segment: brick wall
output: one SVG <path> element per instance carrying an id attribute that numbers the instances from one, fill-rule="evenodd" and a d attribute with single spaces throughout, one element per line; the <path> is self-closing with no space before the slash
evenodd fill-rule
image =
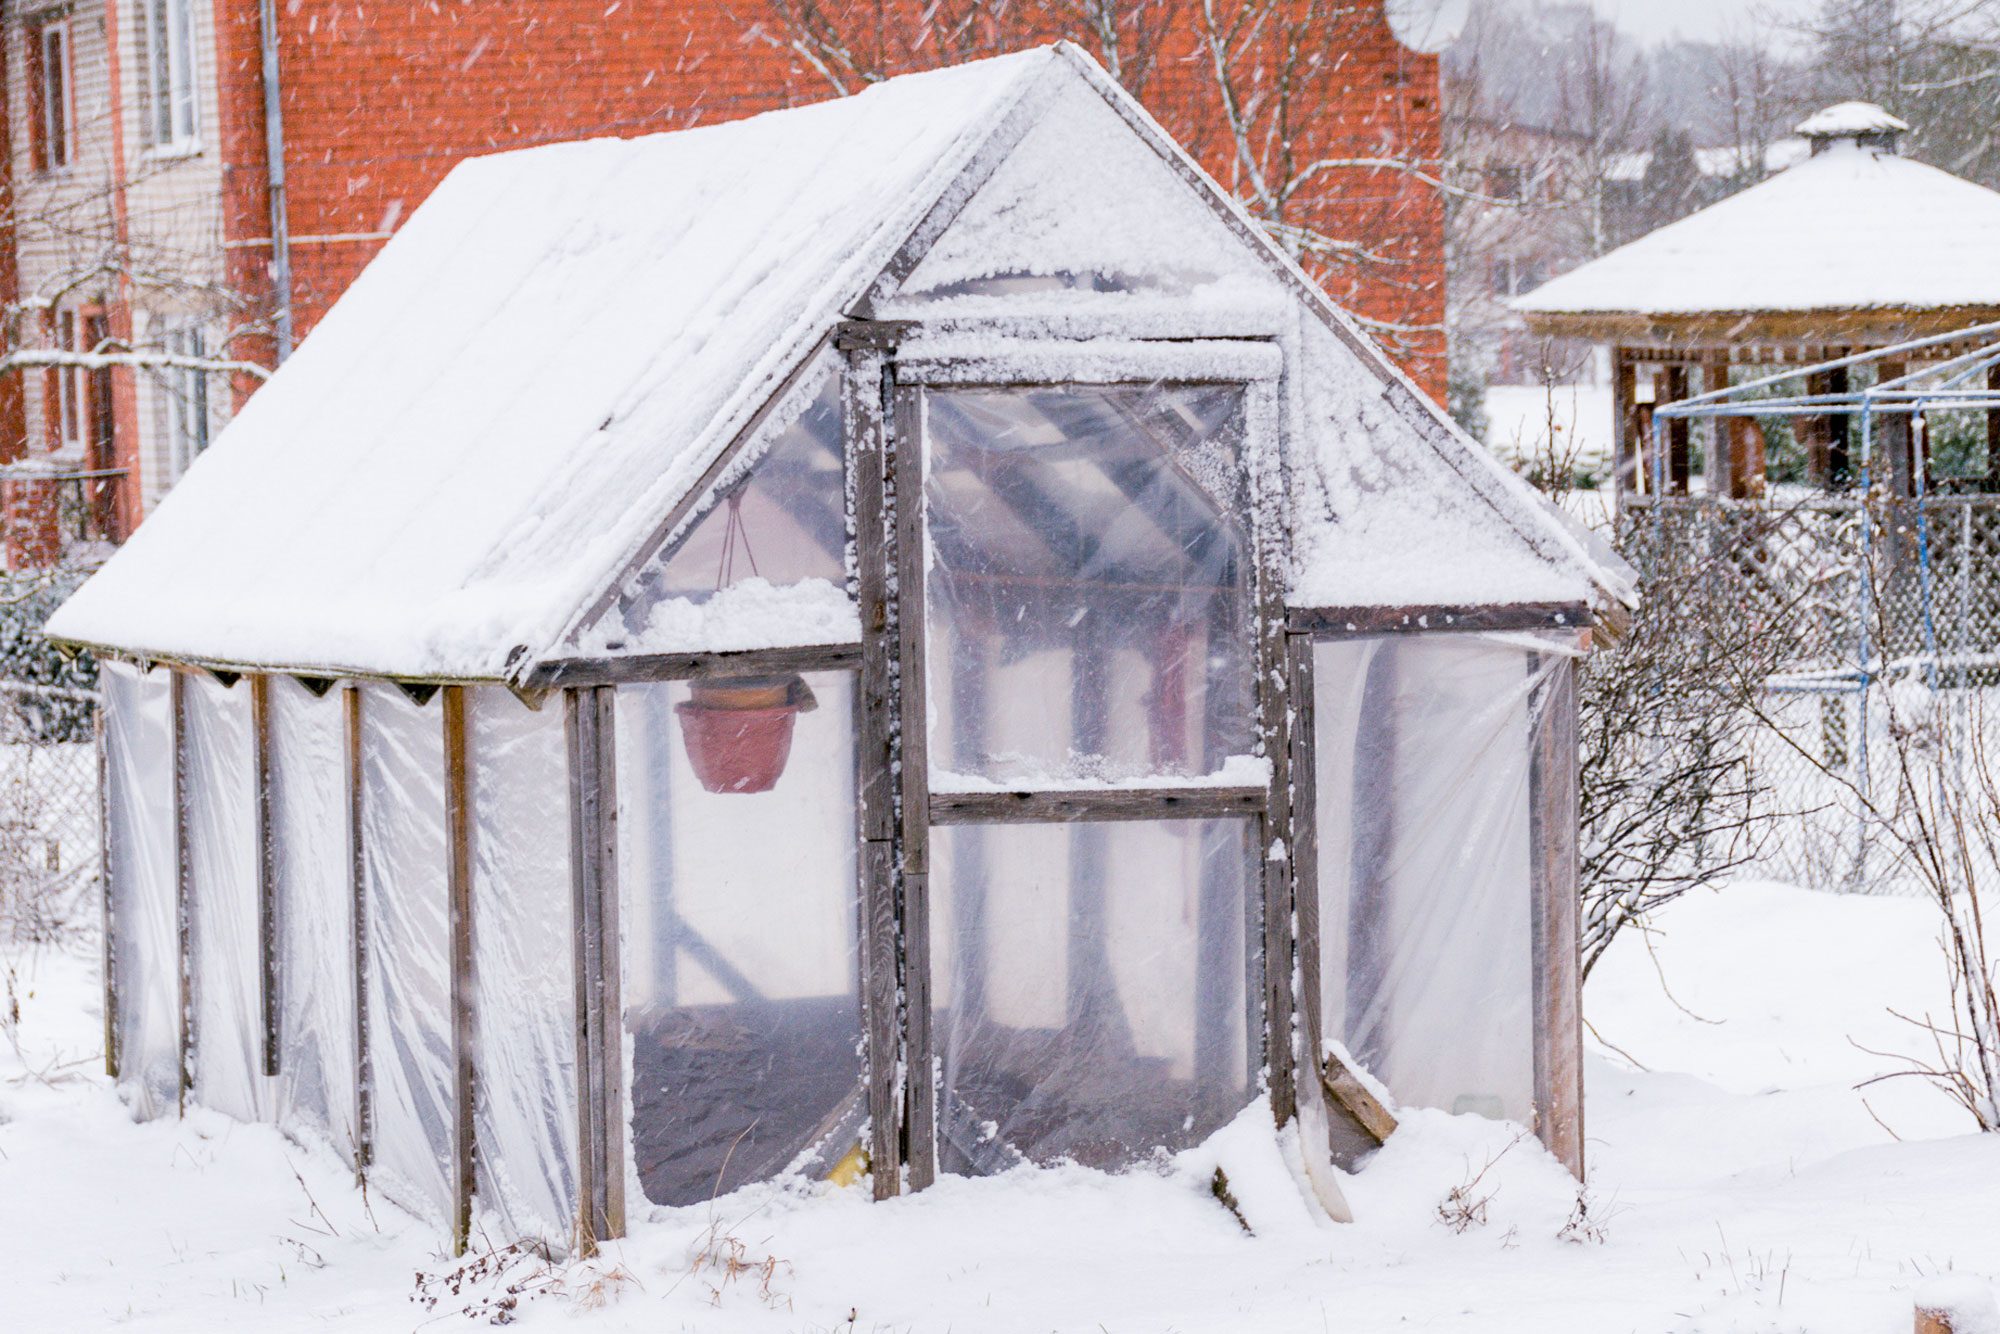
<path id="1" fill-rule="evenodd" d="M 418 0 L 357 6 L 349 0 L 286 0 L 278 5 L 295 303 L 301 336 L 453 164 L 467 154 L 595 134 L 628 135 L 682 127 L 828 96 L 832 86 L 793 52 L 757 34 L 773 30 L 767 0 L 734 4 L 680 0 Z M 1418 177 L 1398 169 L 1348 168 L 1325 172 L 1288 204 L 1286 217 L 1338 242 L 1335 252 L 1306 259 L 1337 300 L 1378 325 L 1383 339 L 1433 396 L 1444 396 L 1442 202 Z M 1290 0 L 1296 29 L 1312 34 L 1324 56 L 1285 82 L 1292 112 L 1284 138 L 1299 163 L 1321 158 L 1414 160 L 1433 168 L 1440 151 L 1437 60 L 1404 50 L 1389 31 L 1379 5 Z M 269 235 L 256 0 L 217 3 L 217 62 L 230 280 L 240 291 L 268 293 Z M 1249 175 L 1227 131 L 1190 8 L 1179 11 L 1138 87 L 1142 100 L 1227 186 L 1245 192 Z M 888 43 L 875 57 L 890 70 L 1057 36 L 1051 31 L 1003 33 L 971 53 Z M 1270 68 L 1283 58 L 1274 39 L 1257 59 Z M 1275 78 L 1258 84 L 1269 107 Z"/>

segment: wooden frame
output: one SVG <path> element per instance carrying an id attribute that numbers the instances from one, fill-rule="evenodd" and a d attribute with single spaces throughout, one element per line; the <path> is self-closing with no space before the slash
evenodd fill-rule
<path id="1" fill-rule="evenodd" d="M 1134 821 L 1257 817 L 1264 812 L 1269 793 L 1266 787 L 1158 787 L 1123 789 L 1015 790 L 983 792 L 934 792 L 929 797 L 930 821 L 936 825 Z"/>
<path id="2" fill-rule="evenodd" d="M 858 644 L 832 644 L 783 648 L 722 652 L 684 653 L 552 660 L 537 666 L 522 683 L 521 689 L 535 690 L 696 679 L 735 675 L 781 675 L 796 672 L 854 670 L 862 664 L 862 647 Z"/>
<path id="3" fill-rule="evenodd" d="M 355 1121 L 354 1166 L 357 1183 L 364 1183 L 372 1157 L 372 1064 L 370 1056 L 367 987 L 368 917 L 366 907 L 366 869 L 364 843 L 362 759 L 363 697 L 359 684 L 345 686 L 342 697 L 347 815 L 347 839 L 354 1001 Z"/>
<path id="4" fill-rule="evenodd" d="M 1292 608 L 1286 620 L 1291 632 L 1321 638 L 1373 637 L 1388 634 L 1450 632 L 1489 632 L 1590 629 L 1597 621 L 1589 604 L 1578 602 L 1539 602 L 1489 605 L 1436 605 Z"/>
<path id="5" fill-rule="evenodd" d="M 616 809 L 615 692 L 610 687 L 570 688 L 563 691 L 569 793 L 577 1075 L 578 1248 L 582 1255 L 594 1254 L 601 1242 L 625 1234 L 625 1166 L 623 1122 L 623 1039 L 619 953 Z"/>
<path id="6" fill-rule="evenodd" d="M 891 589 L 893 511 L 890 494 L 889 398 L 894 384 L 886 338 L 872 338 L 850 324 L 840 346 L 847 359 L 842 398 L 843 429 L 851 484 L 855 579 L 863 633 L 862 655 L 856 702 L 857 840 L 861 903 L 860 974 L 866 1039 L 871 1173 L 875 1198 L 884 1199 L 900 1193 L 905 1114 L 899 1070 L 905 1068 L 902 1013 L 902 888 L 897 843 L 897 794 L 892 780 L 899 758 L 898 676 L 901 650 Z"/>
<path id="7" fill-rule="evenodd" d="M 454 1113 L 451 1131 L 451 1180 L 453 1189 L 452 1242 L 454 1255 L 464 1255 L 469 1238 L 476 1181 L 473 1029 L 472 874 L 470 791 L 467 746 L 465 687 L 445 687 L 442 699 L 449 942 L 448 961 Z"/>
<path id="8" fill-rule="evenodd" d="M 253 835 L 256 857 L 259 956 L 260 1016 L 262 1035 L 262 1073 L 270 1078 L 280 1074 L 280 1013 L 279 992 L 276 851 L 272 820 L 272 761 L 270 739 L 270 678 L 262 673 L 248 677 L 251 704 L 254 796 Z"/>
<path id="9" fill-rule="evenodd" d="M 103 1025 L 105 1075 L 116 1081 L 121 1075 L 121 1037 L 119 1019 L 119 996 L 117 986 L 116 915 L 114 907 L 114 878 L 117 872 L 112 835 L 108 785 L 109 761 L 104 695 L 101 685 L 98 701 L 92 712 L 98 791 L 97 809 L 99 834 L 101 898 L 100 907 Z"/>
<path id="10" fill-rule="evenodd" d="M 186 674 L 175 669 L 169 674 L 171 719 L 173 840 L 176 874 L 176 926 L 178 946 L 178 1021 L 179 1111 L 184 1117 L 194 1085 L 193 1055 L 194 1015 L 192 960 L 192 862 L 189 836 L 187 731 L 186 722 Z"/>
<path id="11" fill-rule="evenodd" d="M 1534 1038 L 1535 1129 L 1543 1144 L 1581 1180 L 1584 1174 L 1580 925 L 1577 834 L 1578 806 L 1577 699 L 1574 659 L 1559 656 L 1548 668 L 1552 676 L 1543 687 L 1530 770 L 1530 820 Z"/>

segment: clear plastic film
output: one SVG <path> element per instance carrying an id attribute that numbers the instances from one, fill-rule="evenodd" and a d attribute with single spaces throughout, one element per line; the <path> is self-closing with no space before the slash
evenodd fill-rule
<path id="1" fill-rule="evenodd" d="M 955 826 L 935 830 L 932 851 L 932 959 L 936 1041 L 944 1072 L 938 1108 L 941 1167 L 955 1173 L 988 1174 L 1025 1160 L 1114 1168 L 1198 1142 L 1231 1120 L 1252 1098 L 1261 1024 L 1257 987 L 1248 981 L 1258 962 L 1257 896 L 1252 893 L 1249 823 L 1233 819 L 1145 823 Z"/>
<path id="2" fill-rule="evenodd" d="M 936 391 L 926 394 L 930 739 L 932 767 L 943 787 L 968 779 L 1027 785 L 1205 776 L 1254 749 L 1250 613 L 1251 566 L 1241 448 L 1243 391 L 1235 387 L 1163 385 Z"/>
<path id="3" fill-rule="evenodd" d="M 577 1103 L 575 1001 L 567 769 L 563 712 L 557 700 L 534 712 L 503 688 L 467 689 L 467 754 L 472 858 L 473 1000 L 477 1190 L 482 1207 L 498 1210 L 510 1235 L 534 1234 L 560 1246 L 568 1240 L 575 1211 Z"/>
<path id="4" fill-rule="evenodd" d="M 1322 1011 L 1326 1036 L 1338 1041 L 1402 1103 L 1533 1123 L 1534 1053 L 1530 773 L 1545 684 L 1562 645 L 1543 652 L 1521 637 L 1443 634 L 1323 642 L 1315 648 Z"/>
<path id="5" fill-rule="evenodd" d="M 172 775 L 173 753 L 170 677 L 164 670 L 145 674 L 119 661 L 100 662 L 107 791 L 111 986 L 115 999 L 120 1078 L 136 1116 L 148 1118 L 171 1113 L 178 1105 L 180 961 Z"/>
<path id="6" fill-rule="evenodd" d="M 337 690 L 317 698 L 289 677 L 271 679 L 269 732 L 277 933 L 280 1056 L 279 1121 L 293 1133 L 323 1137 L 351 1164 L 357 1143 L 355 972 L 343 694 Z"/>
<path id="7" fill-rule="evenodd" d="M 631 1042 L 632 1154 L 645 1196 L 656 1204 L 685 1205 L 785 1171 L 812 1151 L 823 1166 L 857 1143 L 864 1110 L 859 985 L 852 674 L 814 673 L 784 684 L 782 697 L 797 700 L 802 686 L 817 707 L 793 712 L 775 780 L 762 791 L 779 751 L 770 734 L 703 714 L 751 711 L 755 685 L 721 683 L 702 691 L 680 683 L 619 688 L 616 709 L 625 1019 Z"/>
<path id="8" fill-rule="evenodd" d="M 394 687 L 368 685 L 362 699 L 362 834 L 365 874 L 367 1049 L 371 1098 L 371 1179 L 392 1199 L 431 1218 L 450 1218 L 454 1201 L 449 1170 L 454 1105 L 442 706 L 436 697 L 421 708 Z"/>
<path id="9" fill-rule="evenodd" d="M 192 1039 L 195 1099 L 206 1106 L 244 1120 L 272 1119 L 275 1109 L 271 1080 L 262 1073 L 263 1024 L 261 938 L 255 820 L 256 792 L 250 687 L 245 682 L 227 688 L 207 676 L 189 675 L 184 688 L 190 946 L 193 1010 Z"/>

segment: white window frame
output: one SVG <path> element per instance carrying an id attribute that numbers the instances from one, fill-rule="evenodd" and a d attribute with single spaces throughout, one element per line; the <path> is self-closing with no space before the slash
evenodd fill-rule
<path id="1" fill-rule="evenodd" d="M 143 77 L 145 81 L 144 136 L 151 152 L 161 156 L 191 155 L 201 150 L 200 86 L 197 79 L 194 0 L 139 0 Z"/>
<path id="2" fill-rule="evenodd" d="M 40 118 L 36 131 L 41 140 L 43 170 L 56 173 L 68 169 L 74 161 L 75 139 L 71 24 L 66 18 L 43 22 L 33 33 L 38 47 Z"/>
<path id="3" fill-rule="evenodd" d="M 170 479 L 177 482 L 210 443 L 212 426 L 207 370 L 175 366 L 161 368 L 154 379 L 163 400 L 164 441 Z M 172 356 L 207 357 L 206 334 L 200 323 L 166 324 L 159 339 L 162 350 Z"/>

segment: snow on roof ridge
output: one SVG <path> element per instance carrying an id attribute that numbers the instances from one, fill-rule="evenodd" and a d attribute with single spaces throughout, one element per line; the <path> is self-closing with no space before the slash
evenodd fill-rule
<path id="1" fill-rule="evenodd" d="M 1813 114 L 1795 127 L 1795 133 L 1808 138 L 1833 138 L 1909 131 L 1910 125 L 1875 103 L 1855 100 L 1836 104 Z"/>

